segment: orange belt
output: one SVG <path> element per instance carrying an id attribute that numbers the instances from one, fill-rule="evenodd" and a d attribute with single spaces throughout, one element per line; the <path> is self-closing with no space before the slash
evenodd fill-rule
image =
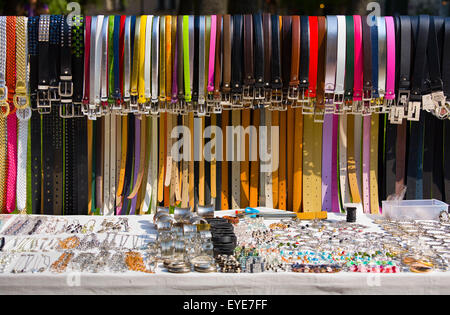
<path id="1" fill-rule="evenodd" d="M 254 154 L 251 159 L 250 166 L 250 188 L 249 195 L 250 193 L 249 207 L 257 207 L 259 198 L 258 196 L 259 176 L 259 161 L 258 146 L 259 144 L 258 137 L 252 138 L 252 142 L 250 145 L 250 151 Z M 253 126 L 259 131 L 260 119 L 260 110 L 256 108 L 253 112 Z M 254 146 L 256 147 L 255 150 L 253 150 Z"/>
<path id="2" fill-rule="evenodd" d="M 293 178 L 292 193 L 293 205 L 292 210 L 295 212 L 301 212 L 302 206 L 302 175 L 303 139 L 303 117 L 301 108 L 296 108 L 294 112 L 295 114 L 295 120 L 294 143 L 294 153 Z"/>
<path id="3" fill-rule="evenodd" d="M 283 210 L 287 210 L 286 197 L 286 144 L 287 146 L 286 139 L 286 119 L 287 111 L 282 111 L 278 114 L 280 115 L 279 122 L 280 130 L 279 161 L 279 173 L 278 177 L 279 185 L 278 184 L 279 189 L 278 194 L 279 194 L 278 203 L 278 209 Z"/>
<path id="4" fill-rule="evenodd" d="M 229 202 L 228 175 L 228 167 L 226 147 L 227 142 L 226 129 L 229 123 L 229 111 L 223 111 L 222 116 L 223 143 L 223 156 L 222 171 L 221 198 L 222 210 L 226 210 L 230 208 L 229 206 Z"/>
<path id="5" fill-rule="evenodd" d="M 287 140 L 287 148 L 286 146 L 287 152 L 287 208 L 289 211 L 293 211 L 293 191 L 294 185 L 293 181 L 294 175 L 294 156 L 295 142 L 294 144 L 295 130 L 294 123 L 295 117 L 295 113 L 294 109 L 290 106 L 288 106 L 287 115 L 287 129 L 286 134 Z"/>
<path id="6" fill-rule="evenodd" d="M 273 208 L 275 209 L 279 209 L 279 196 L 278 192 L 279 182 L 279 172 L 281 168 L 281 159 L 279 159 L 279 167 L 275 170 L 272 173 L 272 190 Z M 276 127 L 279 126 L 279 111 L 272 111 L 272 127 Z M 281 135 L 281 130 L 279 131 L 280 135 Z M 272 155 L 272 160 L 273 158 L 273 153 Z"/>

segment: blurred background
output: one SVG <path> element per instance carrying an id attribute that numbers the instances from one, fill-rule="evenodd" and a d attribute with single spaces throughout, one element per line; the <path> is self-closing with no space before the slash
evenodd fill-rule
<path id="1" fill-rule="evenodd" d="M 320 1 L 308 0 L 81 0 L 72 2 L 79 2 L 83 14 L 87 15 L 106 14 L 125 14 L 129 15 L 152 14 L 237 14 L 265 12 L 282 15 L 301 14 L 308 15 L 367 14 L 366 7 L 370 0 L 324 0 Z M 397 0 L 393 1 L 379 0 L 382 15 L 394 15 L 398 14 L 409 15 L 428 14 L 432 15 L 449 16 L 450 12 L 450 0 Z M 65 9 L 70 0 L 0 0 L 0 15 L 25 15 L 29 16 L 43 14 L 65 14 L 70 13 Z"/>

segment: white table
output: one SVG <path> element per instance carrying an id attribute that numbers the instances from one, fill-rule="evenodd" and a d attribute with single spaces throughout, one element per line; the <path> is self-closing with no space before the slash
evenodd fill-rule
<path id="1" fill-rule="evenodd" d="M 220 273 L 204 274 L 194 272 L 186 274 L 173 274 L 159 270 L 154 274 L 145 274 L 131 271 L 121 274 L 104 273 L 100 274 L 76 273 L 55 274 L 48 272 L 41 274 L 0 274 L 0 295 L 17 294 L 189 294 L 208 295 L 212 294 L 229 295 L 294 294 L 450 294 L 450 273 L 436 272 L 425 274 L 404 273 L 392 274 L 372 274 L 350 273 L 324 274 L 276 273 L 267 272 L 258 274 L 224 274 Z M 127 216 L 133 233 L 141 233 L 153 236 L 155 232 L 151 223 L 151 216 Z M 100 217 L 70 217 L 71 220 L 78 219 L 82 224 L 93 218 L 97 220 L 104 219 Z M 373 230 L 378 228 L 366 217 L 360 217 L 362 224 L 372 225 Z M 345 219 L 340 215 L 330 215 L 330 218 L 340 220 Z"/>

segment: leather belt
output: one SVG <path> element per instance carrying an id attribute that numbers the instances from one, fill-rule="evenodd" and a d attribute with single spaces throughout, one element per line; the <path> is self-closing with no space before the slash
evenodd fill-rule
<path id="1" fill-rule="evenodd" d="M 243 77 L 243 15 L 234 15 L 233 18 L 232 30 L 232 34 L 233 42 L 231 52 L 231 59 L 233 66 L 231 69 L 231 93 L 232 103 L 233 107 L 242 107 Z"/>
<path id="2" fill-rule="evenodd" d="M 297 101 L 299 97 L 298 88 L 299 82 L 300 84 L 299 77 L 300 51 L 301 32 L 300 23 L 300 16 L 292 16 L 292 43 L 291 64 L 291 68 L 289 86 L 289 90 L 287 96 L 290 104 L 293 108 L 298 107 Z"/>
<path id="3" fill-rule="evenodd" d="M 448 103 L 450 99 L 450 62 L 449 58 L 442 58 L 442 68 L 443 90 L 447 100 L 446 104 L 447 108 L 450 107 Z M 450 156 L 450 120 L 447 119 L 444 123 L 444 161 L 448 161 L 448 157 Z M 443 167 L 445 195 L 445 201 L 447 204 L 450 200 L 450 167 L 448 163 L 444 163 Z M 443 55 L 447 56 L 450 51 L 450 18 L 446 18 L 444 26 L 444 34 Z"/>
<path id="4" fill-rule="evenodd" d="M 282 89 L 283 85 L 282 80 L 281 53 L 280 19 L 278 15 L 271 15 L 271 22 L 272 33 L 271 42 L 272 44 L 271 49 L 271 53 L 269 56 L 272 62 L 271 69 L 271 99 L 270 97 L 271 107 L 268 109 L 281 109 L 282 99 L 283 98 Z"/>
<path id="5" fill-rule="evenodd" d="M 309 74 L 308 81 L 309 85 L 308 90 L 308 103 L 304 103 L 302 109 L 304 115 L 310 115 L 314 114 L 315 104 L 316 104 L 317 82 L 318 51 L 319 50 L 318 43 L 318 18 L 310 15 L 309 20 Z"/>
<path id="6" fill-rule="evenodd" d="M 334 114 L 335 109 L 333 104 L 334 96 L 337 61 L 338 29 L 338 21 L 336 16 L 327 16 L 327 35 L 326 58 L 325 81 L 325 109 L 323 129 L 322 169 L 322 210 L 330 212 L 339 212 L 339 207 L 337 193 L 337 177 L 332 175 L 336 173 L 336 169 L 333 170 L 337 163 L 337 149 L 335 149 L 337 145 L 337 132 L 334 131 L 337 127 L 337 121 Z"/>
<path id="7" fill-rule="evenodd" d="M 253 104 L 254 96 L 254 87 L 255 83 L 254 68 L 254 32 L 253 19 L 252 15 L 248 14 L 244 16 L 244 23 L 243 42 L 244 50 L 243 54 L 244 72 L 244 76 L 243 83 L 244 81 L 242 100 L 243 98 L 243 106 L 250 106 Z M 262 19 L 260 25 L 262 29 Z"/>
<path id="8" fill-rule="evenodd" d="M 299 103 L 299 107 L 303 106 L 308 100 L 307 96 L 307 92 L 309 85 L 309 81 L 308 83 L 309 77 L 309 16 L 301 16 L 300 21 L 301 32 L 300 45 L 300 52 L 299 75 L 299 95 L 298 99 Z"/>
<path id="9" fill-rule="evenodd" d="M 270 14 L 263 14 L 263 23 L 264 45 L 264 98 L 263 107 L 269 107 L 271 104 L 271 80 L 272 74 L 271 76 L 272 70 L 271 66 L 272 52 L 272 33 L 271 18 Z M 260 123 L 265 124 L 265 122 L 262 118 Z M 261 115 L 264 115 L 264 112 L 262 110 Z"/>
<path id="10" fill-rule="evenodd" d="M 41 214 L 41 184 L 42 180 L 41 165 L 41 117 L 37 110 L 33 110 L 30 124 L 31 138 L 30 136 L 31 158 L 31 209 L 33 214 Z M 39 21 L 39 17 L 30 17 L 28 20 L 28 47 L 30 74 L 30 105 L 32 109 L 37 109 L 38 80 L 39 54 L 38 47 Z M 4 187 L 1 180 L 5 177 L 0 174 L 0 186 Z M 3 193 L 0 190 L 0 204 L 2 204 Z M 0 117 L 0 129 L 2 128 L 3 118 Z M 0 18 L 0 33 L 2 29 L 2 23 Z M 1 168 L 4 173 L 3 163 Z M 5 48 L 7 46 L 1 46 Z M 7 133 L 1 133 L 5 135 Z"/>
<path id="11" fill-rule="evenodd" d="M 326 17 L 318 17 L 318 61 L 319 59 L 317 70 L 317 100 L 316 105 L 314 109 L 314 122 L 323 122 L 323 118 L 325 105 L 325 63 L 322 61 L 325 60 L 327 42 L 326 44 L 326 30 L 327 32 Z"/>
<path id="12" fill-rule="evenodd" d="M 279 110 L 287 110 L 287 106 L 290 102 L 287 97 L 288 94 L 292 61 L 291 63 L 292 53 L 292 16 L 283 16 L 281 19 L 281 51 L 286 53 L 283 58 L 282 69 L 282 81 L 283 89 L 282 87 L 283 98 L 282 102 L 279 106 Z"/>
<path id="13" fill-rule="evenodd" d="M 254 100 L 254 108 L 260 108 L 263 106 L 264 94 L 264 86 L 265 64 L 265 54 L 264 48 L 265 42 L 263 26 L 263 18 L 261 14 L 255 14 L 253 17 L 254 41 L 254 88 L 253 92 Z"/>

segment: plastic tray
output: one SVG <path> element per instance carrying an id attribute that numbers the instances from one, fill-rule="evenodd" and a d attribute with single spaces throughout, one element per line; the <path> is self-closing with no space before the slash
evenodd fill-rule
<path id="1" fill-rule="evenodd" d="M 448 204 L 438 200 L 433 199 L 429 200 L 412 200 L 390 201 L 382 201 L 382 207 L 384 216 L 390 219 L 422 220 L 439 220 L 439 214 L 443 211 L 448 211 Z"/>

